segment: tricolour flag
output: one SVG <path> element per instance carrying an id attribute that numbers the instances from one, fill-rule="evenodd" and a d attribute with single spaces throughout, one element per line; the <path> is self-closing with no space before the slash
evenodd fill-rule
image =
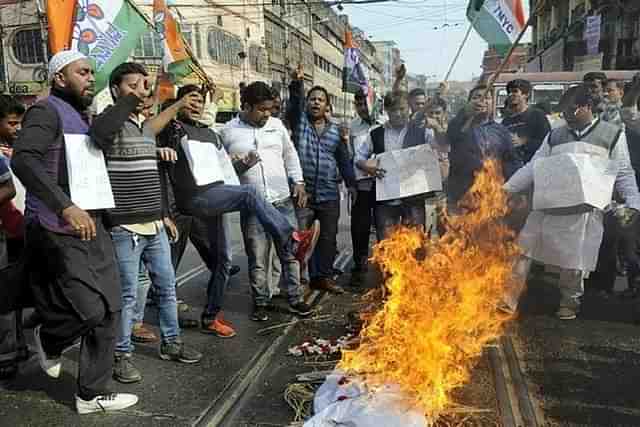
<path id="1" fill-rule="evenodd" d="M 71 39 L 73 26 L 73 22 L 76 8 L 77 0 L 47 0 L 46 9 L 48 28 L 49 45 L 52 56 L 62 50 L 68 50 L 71 46 Z"/>
<path id="2" fill-rule="evenodd" d="M 94 63 L 96 75 L 96 94 L 107 86 L 110 73 L 117 66 L 126 61 L 139 42 L 141 36 L 149 30 L 149 25 L 139 11 L 127 0 L 78 0 L 76 19 L 73 31 L 72 49 L 78 50 L 88 56 Z"/>
<path id="3" fill-rule="evenodd" d="M 154 20 L 155 27 L 163 43 L 163 62 L 164 70 L 170 77 L 174 83 L 192 73 L 192 60 L 186 49 L 182 36 L 175 19 L 164 0 L 154 0 L 153 6 Z"/>
<path id="4" fill-rule="evenodd" d="M 351 31 L 347 31 L 345 35 L 344 54 L 343 83 L 343 92 L 354 93 L 362 91 L 366 96 L 369 90 L 367 74 L 365 69 L 360 61 L 360 52 L 358 47 L 353 42 Z"/>
<path id="5" fill-rule="evenodd" d="M 526 24 L 524 8 L 521 0 L 471 0 L 467 10 L 467 16 L 480 36 L 490 45 L 512 45 Z"/>

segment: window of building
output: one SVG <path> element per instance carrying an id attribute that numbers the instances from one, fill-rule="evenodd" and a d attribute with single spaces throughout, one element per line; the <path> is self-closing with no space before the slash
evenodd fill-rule
<path id="1" fill-rule="evenodd" d="M 217 25 L 221 27 L 223 26 L 223 20 L 222 15 L 218 15 L 217 18 Z"/>
<path id="2" fill-rule="evenodd" d="M 162 42 L 159 36 L 155 30 L 151 30 L 146 33 L 142 35 L 140 40 L 138 44 L 134 50 L 134 54 L 133 56 L 141 58 L 162 58 L 163 54 L 163 49 Z"/>
<path id="3" fill-rule="evenodd" d="M 250 28 L 248 26 L 246 29 L 246 37 L 248 40 L 251 36 Z"/>
<path id="4" fill-rule="evenodd" d="M 198 59 L 202 57 L 201 47 L 200 32 L 199 24 L 181 24 L 180 28 L 184 38 Z"/>
<path id="5" fill-rule="evenodd" d="M 258 45 L 250 45 L 249 48 L 249 60 L 251 68 L 260 73 L 267 71 L 266 53 L 262 47 Z"/>
<path id="6" fill-rule="evenodd" d="M 37 27 L 32 29 L 24 29 L 16 31 L 13 40 L 12 47 L 15 58 L 22 64 L 36 64 L 46 62 L 41 30 Z"/>
<path id="7" fill-rule="evenodd" d="M 211 59 L 222 64 L 239 65 L 240 60 L 237 54 L 243 51 L 242 44 L 240 38 L 215 27 L 210 27 L 208 33 L 208 51 Z"/>

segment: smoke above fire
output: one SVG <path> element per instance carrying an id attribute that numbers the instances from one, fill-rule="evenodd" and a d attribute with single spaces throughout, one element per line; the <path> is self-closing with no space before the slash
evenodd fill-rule
<path id="1" fill-rule="evenodd" d="M 514 241 L 513 232 L 502 222 L 509 209 L 498 162 L 488 159 L 477 175 L 473 186 L 461 202 L 465 214 L 446 216 L 445 221 L 446 233 L 438 240 L 430 242 L 420 230 L 401 227 L 374 248 L 373 259 L 380 267 L 385 277 L 386 296 L 382 308 L 366 317 L 358 349 L 344 352 L 339 369 L 361 376 L 370 387 L 395 384 L 416 401 L 410 402 L 434 419 L 452 404 L 451 393 L 466 383 L 485 346 L 502 334 L 509 317 L 495 310 L 511 278 L 512 268 L 520 252 Z"/>

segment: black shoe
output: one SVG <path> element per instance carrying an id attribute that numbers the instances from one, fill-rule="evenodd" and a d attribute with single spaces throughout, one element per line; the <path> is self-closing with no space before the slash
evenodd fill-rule
<path id="1" fill-rule="evenodd" d="M 120 353 L 116 353 L 115 358 L 113 369 L 113 378 L 117 381 L 125 384 L 134 383 L 141 381 L 142 377 L 138 369 L 132 364 L 131 359 L 131 354 Z"/>
<path id="2" fill-rule="evenodd" d="M 250 317 L 251 321 L 262 322 L 267 321 L 269 320 L 269 316 L 267 312 L 267 307 L 261 306 L 255 306 Z"/>
<path id="3" fill-rule="evenodd" d="M 231 278 L 231 276 L 233 276 L 237 275 L 241 270 L 240 266 L 236 265 L 232 265 L 229 272 Z"/>
<path id="4" fill-rule="evenodd" d="M 289 304 L 289 312 L 290 312 L 297 315 L 301 317 L 307 317 L 311 315 L 313 311 L 309 305 L 304 302 L 298 302 L 300 303 L 293 304 Z"/>
<path id="5" fill-rule="evenodd" d="M 178 317 L 178 321 L 180 328 L 186 329 L 191 328 L 196 328 L 199 326 L 199 322 L 197 320 L 185 317 L 179 315 Z"/>
<path id="6" fill-rule="evenodd" d="M 161 344 L 159 355 L 161 359 L 175 361 L 188 364 L 198 363 L 202 357 L 201 353 L 184 345 L 182 342 L 174 342 L 172 343 L 165 343 Z"/>

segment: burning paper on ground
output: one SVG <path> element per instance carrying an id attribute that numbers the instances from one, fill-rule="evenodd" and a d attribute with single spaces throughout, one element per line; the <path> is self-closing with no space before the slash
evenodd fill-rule
<path id="1" fill-rule="evenodd" d="M 462 203 L 468 212 L 464 215 L 447 217 L 446 221 L 447 233 L 435 242 L 427 240 L 424 234 L 414 229 L 400 228 L 374 248 L 374 259 L 388 278 L 385 283 L 387 295 L 382 308 L 368 316 L 360 337 L 361 346 L 353 351 L 343 350 L 343 357 L 338 367 L 352 377 L 357 377 L 365 389 L 379 392 L 386 410 L 402 408 L 401 413 L 409 413 L 408 407 L 434 420 L 452 405 L 451 393 L 466 383 L 485 345 L 502 334 L 505 323 L 509 318 L 495 310 L 503 296 L 506 284 L 512 279 L 512 267 L 520 252 L 514 241 L 513 233 L 501 222 L 509 210 L 498 163 L 487 161 Z M 364 411 L 359 405 L 375 405 L 375 398 L 350 404 L 349 408 L 341 407 L 340 411 Z M 406 423 L 384 423 L 377 426 L 401 426 L 412 425 Z M 387 389 L 403 399 L 389 397 Z M 315 427 L 323 425 L 310 423 L 306 427 Z M 366 424 L 352 424 L 359 427 Z"/>
<path id="2" fill-rule="evenodd" d="M 347 377 L 342 373 L 337 371 L 327 377 L 325 382 L 316 393 L 314 400 L 314 411 L 316 415 L 304 424 L 304 427 L 333 427 L 341 425 L 359 427 L 390 427 L 394 426 L 411 427 L 428 427 L 426 416 L 419 410 L 412 406 L 412 400 L 401 391 L 400 387 L 387 385 L 370 389 L 367 384 L 356 377 Z"/>
<path id="3" fill-rule="evenodd" d="M 353 334 L 348 334 L 341 337 L 336 340 L 332 340 L 316 338 L 304 341 L 302 344 L 294 346 L 288 349 L 289 354 L 296 357 L 314 355 L 329 355 L 339 353 L 343 348 L 347 348 L 350 344 L 353 338 Z"/>

